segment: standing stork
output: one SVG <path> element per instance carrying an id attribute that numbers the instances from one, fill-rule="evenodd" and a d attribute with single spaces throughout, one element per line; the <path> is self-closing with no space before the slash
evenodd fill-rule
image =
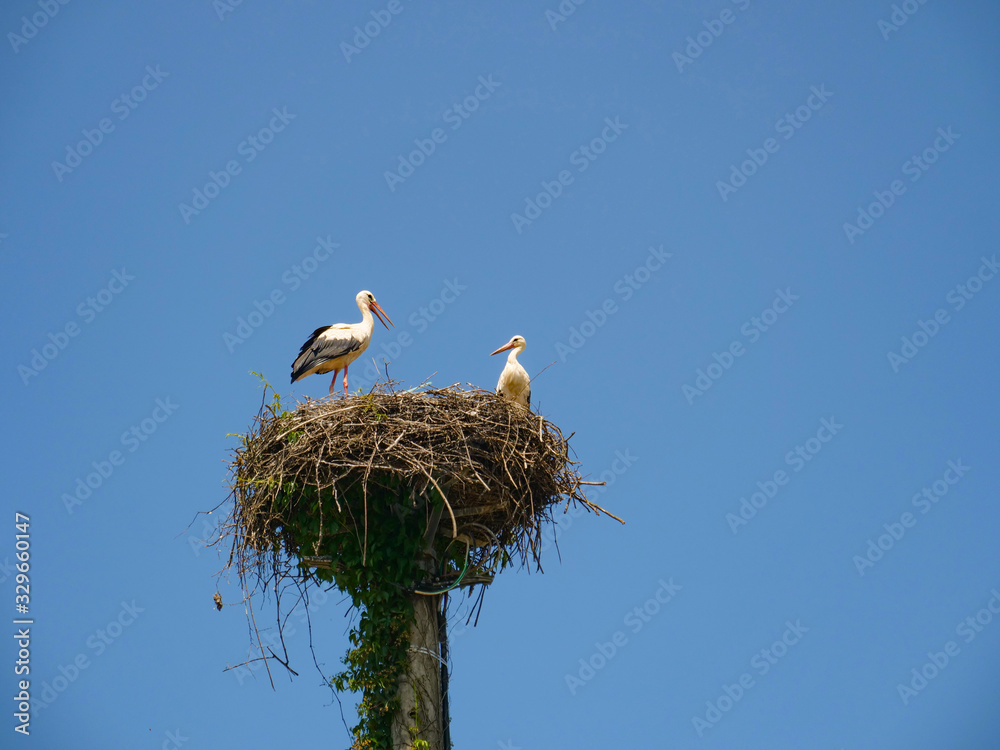
<path id="1" fill-rule="evenodd" d="M 508 400 L 513 401 L 525 407 L 530 407 L 530 379 L 526 371 L 517 359 L 517 355 L 526 349 L 526 341 L 521 335 L 514 335 L 507 344 L 494 351 L 491 356 L 507 350 L 511 350 L 497 384 L 497 394 Z"/>
<path id="2" fill-rule="evenodd" d="M 356 302 L 362 314 L 362 321 L 354 324 L 336 324 L 318 328 L 302 346 L 299 354 L 292 365 L 291 382 L 315 373 L 323 374 L 333 371 L 329 394 L 333 393 L 339 371 L 344 370 L 343 382 L 345 397 L 348 393 L 348 381 L 347 376 L 349 364 L 356 360 L 368 347 L 374 329 L 373 310 L 387 330 L 393 323 L 387 314 L 381 309 L 371 292 L 364 290 L 356 294 Z"/>

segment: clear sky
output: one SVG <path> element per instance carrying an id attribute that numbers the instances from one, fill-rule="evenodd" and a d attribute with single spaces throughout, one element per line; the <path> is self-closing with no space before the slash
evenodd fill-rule
<path id="1" fill-rule="evenodd" d="M 287 639 L 297 677 L 223 669 L 246 659 L 250 642 L 244 610 L 212 606 L 223 557 L 200 545 L 214 522 L 197 516 L 225 499 L 228 453 L 260 405 L 259 370 L 289 399 L 327 394 L 326 376 L 287 384 L 290 364 L 314 327 L 359 318 L 353 296 L 368 288 L 396 323 L 350 371 L 351 389 L 370 385 L 373 356 L 408 386 L 465 382 L 492 388 L 504 362 L 486 355 L 518 333 L 529 342 L 522 361 L 535 379 L 532 405 L 568 433 L 585 473 L 609 483 L 594 498 L 628 521 L 565 516 L 542 575 L 507 572 L 488 590 L 478 628 L 461 626 L 468 602 L 453 612 L 452 736 L 457 748 L 694 748 L 992 750 L 1000 741 L 1000 585 L 997 410 L 999 45 L 1000 9 L 992 2 L 809 3 L 714 0 L 682 2 L 211 2 L 91 4 L 64 0 L 14 0 L 0 10 L 0 249 L 6 481 L 0 530 L 0 592 L 14 633 L 16 511 L 30 517 L 30 683 L 36 703 L 28 738 L 14 736 L 16 638 L 0 649 L 6 708 L 1 746 L 40 748 L 346 747 L 351 742 L 335 700 L 320 684 L 301 620 Z M 312 612 L 317 657 L 331 673 L 347 648 L 348 605 L 334 592 Z M 273 610 L 261 602 L 258 623 L 273 633 Z"/>

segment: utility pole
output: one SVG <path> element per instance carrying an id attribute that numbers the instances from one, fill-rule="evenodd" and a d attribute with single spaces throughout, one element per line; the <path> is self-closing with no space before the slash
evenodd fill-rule
<path id="1" fill-rule="evenodd" d="M 429 595 L 415 593 L 410 596 L 414 617 L 410 633 L 406 672 L 400 676 L 398 690 L 400 706 L 393 720 L 392 730 L 393 750 L 414 750 L 417 739 L 426 742 L 425 750 L 451 750 L 444 745 L 444 737 L 448 734 L 442 707 L 442 669 L 444 662 L 442 655 L 439 613 L 442 599 L 441 594 Z M 439 509 L 431 516 L 426 537 L 428 544 L 419 566 L 429 573 L 438 567 L 433 552 L 432 543 L 441 513 Z"/>

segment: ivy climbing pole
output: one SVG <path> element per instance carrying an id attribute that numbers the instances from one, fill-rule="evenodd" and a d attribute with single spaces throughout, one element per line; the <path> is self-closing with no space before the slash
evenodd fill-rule
<path id="1" fill-rule="evenodd" d="M 335 587 L 349 597 L 355 612 L 342 670 L 326 679 L 333 690 L 358 695 L 358 722 L 352 728 L 352 748 L 376 750 L 447 750 L 451 746 L 448 710 L 447 600 L 459 592 L 480 593 L 506 568 L 526 565 L 541 571 L 542 535 L 557 515 L 574 505 L 620 520 L 586 498 L 577 463 L 570 459 L 568 441 L 553 423 L 490 392 L 455 385 L 443 389 L 397 390 L 388 382 L 366 394 L 301 403 L 288 410 L 267 384 L 261 409 L 233 452 L 231 467 L 232 510 L 218 541 L 230 543 L 228 563 L 220 576 L 235 569 L 261 661 L 294 672 L 287 654 L 265 645 L 256 626 L 255 603 L 271 592 L 280 610 L 282 592 L 293 586 L 305 600 L 311 587 Z"/>

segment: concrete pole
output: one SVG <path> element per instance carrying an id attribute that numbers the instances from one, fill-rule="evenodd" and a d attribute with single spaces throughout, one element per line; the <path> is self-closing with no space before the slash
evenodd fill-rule
<path id="1" fill-rule="evenodd" d="M 443 746 L 444 724 L 442 715 L 441 674 L 438 609 L 441 603 L 441 596 L 415 595 L 411 596 L 414 612 L 414 623 L 411 631 L 407 671 L 400 679 L 398 691 L 400 702 L 400 708 L 393 720 L 392 733 L 394 750 L 413 750 L 415 740 L 427 741 L 429 750 L 451 750 Z M 410 732 L 415 726 L 418 731 Z"/>

